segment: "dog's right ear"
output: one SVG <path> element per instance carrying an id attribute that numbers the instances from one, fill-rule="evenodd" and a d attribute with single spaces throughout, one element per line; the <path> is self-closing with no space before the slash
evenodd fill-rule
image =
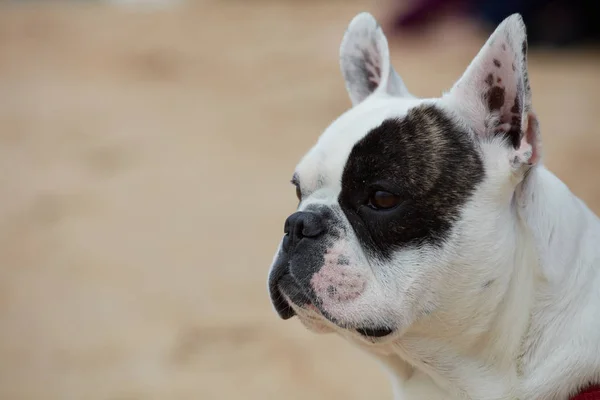
<path id="1" fill-rule="evenodd" d="M 353 105 L 357 105 L 374 92 L 384 92 L 391 96 L 412 97 L 400 77 L 391 65 L 387 40 L 380 26 L 371 14 L 365 12 L 357 15 L 351 21 L 342 41 L 340 49 L 340 64 L 346 87 Z"/>

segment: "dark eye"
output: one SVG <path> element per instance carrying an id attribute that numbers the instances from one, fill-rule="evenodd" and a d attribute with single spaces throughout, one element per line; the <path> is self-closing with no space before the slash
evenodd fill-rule
<path id="1" fill-rule="evenodd" d="M 390 209 L 396 206 L 400 203 L 400 197 L 392 193 L 384 191 L 375 191 L 370 195 L 369 200 L 369 206 L 374 209 L 379 210 L 383 210 Z"/>
<path id="2" fill-rule="evenodd" d="M 299 185 L 295 185 L 296 189 L 296 195 L 299 201 L 301 201 L 302 197 L 301 189 L 300 189 Z"/>

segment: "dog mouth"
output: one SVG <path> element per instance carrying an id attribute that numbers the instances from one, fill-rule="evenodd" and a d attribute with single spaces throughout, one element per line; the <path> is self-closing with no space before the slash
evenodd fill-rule
<path id="1" fill-rule="evenodd" d="M 384 326 L 380 326 L 348 327 L 332 318 L 322 311 L 310 298 L 308 294 L 304 292 L 300 286 L 289 273 L 286 273 L 276 279 L 271 280 L 270 289 L 272 303 L 277 313 L 284 321 L 298 315 L 292 305 L 309 310 L 318 315 L 313 318 L 321 317 L 342 328 L 354 331 L 363 337 L 369 339 L 378 339 L 386 337 L 395 332 L 395 329 Z"/>
<path id="2" fill-rule="evenodd" d="M 270 284 L 271 301 L 276 311 L 280 317 L 285 320 L 290 319 L 297 314 L 292 306 L 292 303 L 300 308 L 313 303 L 307 295 L 306 295 L 295 281 L 291 274 L 287 273 L 277 279 L 273 279 Z"/>
<path id="3" fill-rule="evenodd" d="M 296 312 L 292 306 L 292 304 L 311 311 L 316 316 L 309 318 L 312 320 L 323 318 L 342 328 L 354 331 L 363 337 L 369 339 L 378 339 L 386 337 L 392 334 L 395 330 L 389 327 L 361 327 L 357 328 L 347 327 L 330 317 L 320 310 L 300 288 L 291 275 L 288 274 L 281 277 L 279 281 L 272 290 L 272 300 L 276 310 L 281 318 L 286 320 L 296 316 Z M 310 315 L 303 315 L 303 318 L 308 318 Z"/>
<path id="4" fill-rule="evenodd" d="M 362 336 L 369 338 L 382 338 L 391 335 L 394 331 L 394 329 L 388 327 L 370 328 L 365 327 L 361 328 L 357 328 L 356 331 L 358 333 Z"/>

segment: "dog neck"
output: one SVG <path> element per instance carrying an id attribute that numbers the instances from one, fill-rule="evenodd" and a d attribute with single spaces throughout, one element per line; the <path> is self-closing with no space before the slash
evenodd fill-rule
<path id="1" fill-rule="evenodd" d="M 439 388 L 457 398 L 486 399 L 562 399 L 589 383 L 600 382 L 600 371 L 589 367 L 598 364 L 598 353 L 578 344 L 598 348 L 600 328 L 592 315 L 589 321 L 573 322 L 581 309 L 588 307 L 592 293 L 599 296 L 598 267 L 599 252 L 596 246 L 600 237 L 598 219 L 560 180 L 541 165 L 531 169 L 524 180 L 519 184 L 509 205 L 481 228 L 490 235 L 483 240 L 491 246 L 481 246 L 482 238 L 474 238 L 474 248 L 462 249 L 462 253 L 481 261 L 495 264 L 496 270 L 504 272 L 482 293 L 474 293 L 464 296 L 439 313 L 423 320 L 393 345 L 392 355 L 381 357 L 398 382 L 410 380 L 412 375 L 422 373 L 430 377 Z M 563 375 L 567 363 L 572 363 L 568 376 Z M 482 223 L 475 218 L 464 223 Z M 599 312 L 591 304 L 588 312 Z M 503 244 L 500 250 L 494 244 Z M 396 390 L 402 391 L 400 382 Z M 591 357 L 589 365 L 584 362 Z"/>
<path id="2" fill-rule="evenodd" d="M 534 170 L 517 191 L 517 210 L 533 241 L 535 253 L 539 266 L 534 288 L 529 331 L 523 342 L 522 371 L 522 398 L 541 399 L 566 398 L 591 384 L 600 383 L 600 326 L 598 315 L 600 308 L 600 221 L 580 199 L 573 195 L 562 181 L 543 167 Z"/>

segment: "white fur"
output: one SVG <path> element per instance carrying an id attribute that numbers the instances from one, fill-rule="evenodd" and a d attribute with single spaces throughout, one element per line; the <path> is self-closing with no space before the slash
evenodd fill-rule
<path id="1" fill-rule="evenodd" d="M 524 91 L 521 101 L 525 105 L 521 128 L 527 133 L 516 151 L 488 131 L 487 124 L 501 118 L 505 107 L 496 114 L 487 112 L 481 94 L 489 62 L 496 57 L 503 63 L 516 63 L 516 72 L 499 71 L 509 96 L 515 96 L 518 82 L 522 83 L 526 68 L 516 53 L 526 35 L 520 18 L 513 16 L 503 22 L 449 94 L 437 99 L 418 99 L 411 95 L 390 65 L 387 44 L 381 30 L 369 14 L 359 14 L 351 24 L 342 45 L 342 69 L 347 79 L 354 72 L 345 64 L 344 57 L 367 46 L 382 72 L 377 90 L 365 96 L 365 88 L 357 88 L 351 81 L 347 85 L 354 107 L 335 120 L 297 166 L 304 198 L 298 209 L 303 210 L 313 204 L 337 205 L 342 171 L 353 145 L 384 120 L 393 117 L 402 118 L 411 108 L 423 103 L 434 104 L 446 110 L 473 135 L 481 150 L 487 175 L 464 208 L 445 245 L 440 248 L 425 246 L 398 251 L 387 265 L 377 265 L 367 259 L 346 220 L 347 233 L 328 247 L 331 254 L 343 253 L 351 259 L 348 271 L 367 282 L 358 297 L 328 304 L 326 311 L 349 326 L 364 324 L 393 323 L 396 333 L 383 339 L 367 339 L 341 325 L 335 325 L 321 317 L 316 309 L 293 306 L 303 323 L 310 329 L 321 332 L 335 331 L 379 359 L 391 376 L 396 400 L 499 399 L 564 399 L 589 382 L 600 382 L 600 221 L 568 188 L 541 164 L 537 119 L 531 110 L 531 94 Z M 509 45 L 509 52 L 498 50 L 502 43 Z"/>

